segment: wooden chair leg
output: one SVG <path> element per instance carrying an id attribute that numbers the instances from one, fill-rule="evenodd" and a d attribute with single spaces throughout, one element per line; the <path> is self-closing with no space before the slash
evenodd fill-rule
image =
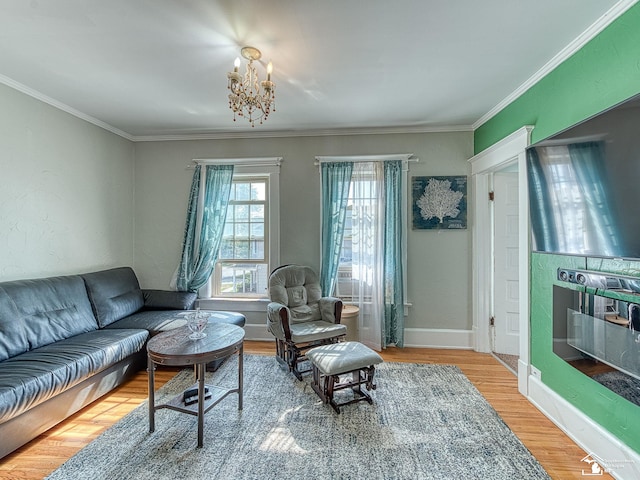
<path id="1" fill-rule="evenodd" d="M 370 404 L 373 404 L 373 399 L 366 391 L 361 388 L 363 384 L 367 390 L 376 390 L 376 385 L 372 383 L 375 371 L 375 366 L 365 367 L 346 374 L 351 376 L 351 381 L 344 379 L 340 382 L 340 375 L 322 375 L 319 370 L 315 365 L 312 366 L 313 376 L 312 388 L 324 402 L 330 405 L 339 415 L 341 406 L 347 405 L 361 401 L 365 401 Z M 335 391 L 350 388 L 353 392 L 355 398 L 341 403 L 337 403 L 334 398 Z"/>
<path id="2" fill-rule="evenodd" d="M 287 358 L 287 353 L 285 344 L 281 339 L 276 339 L 276 359 L 282 368 L 289 369 L 289 364 Z"/>
<path id="3" fill-rule="evenodd" d="M 337 414 L 340 414 L 340 409 L 337 403 L 333 399 L 335 387 L 337 382 L 339 382 L 339 377 L 334 375 L 325 376 L 326 390 L 327 391 L 326 395 L 329 403 Z"/>

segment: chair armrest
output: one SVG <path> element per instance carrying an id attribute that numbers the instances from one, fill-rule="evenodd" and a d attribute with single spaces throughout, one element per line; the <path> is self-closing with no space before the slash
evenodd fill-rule
<path id="1" fill-rule="evenodd" d="M 339 324 L 341 320 L 341 316 L 343 305 L 342 300 L 336 297 L 321 297 L 318 302 L 320 309 L 322 320 L 327 322 Z"/>
<path id="2" fill-rule="evenodd" d="M 290 312 L 288 307 L 278 302 L 270 302 L 267 307 L 267 328 L 277 339 L 290 341 L 291 335 L 289 325 Z"/>
<path id="3" fill-rule="evenodd" d="M 161 290 L 143 289 L 144 309 L 149 310 L 192 310 L 198 295 L 194 292 L 185 292 Z"/>

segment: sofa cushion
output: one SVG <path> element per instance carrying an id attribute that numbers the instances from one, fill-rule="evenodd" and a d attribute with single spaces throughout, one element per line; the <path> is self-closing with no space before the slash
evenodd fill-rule
<path id="1" fill-rule="evenodd" d="M 194 292 L 189 292 L 162 290 L 143 289 L 144 309 L 149 310 L 185 310 L 192 309 L 197 298 L 197 294 Z"/>
<path id="2" fill-rule="evenodd" d="M 289 307 L 292 314 L 290 320 L 292 322 L 304 322 L 318 320 L 321 318 L 318 302 L 322 295 L 320 284 L 317 275 L 310 267 L 295 265 L 288 265 L 274 270 L 269 279 L 269 296 L 272 302 L 276 302 Z"/>
<path id="3" fill-rule="evenodd" d="M 332 323 L 321 321 L 311 321 L 313 322 L 297 323 L 290 324 L 291 338 L 294 343 L 310 342 L 328 339 L 344 335 L 346 335 L 347 330 L 345 325 Z"/>
<path id="4" fill-rule="evenodd" d="M 144 299 L 137 277 L 130 267 L 120 267 L 112 269 L 80 275 L 84 280 L 94 313 L 100 327 L 104 327 L 112 323 L 136 312 L 144 306 Z"/>
<path id="5" fill-rule="evenodd" d="M 8 295 L 4 289 L 0 285 L 0 361 L 29 350 L 29 344 L 24 323 L 21 319 L 18 309 L 13 300 Z"/>
<path id="6" fill-rule="evenodd" d="M 1 283 L 3 292 L 0 296 L 0 322 L 3 332 L 0 336 L 0 346 L 10 341 L 16 341 L 15 345 L 0 347 L 0 351 L 5 351 L 4 355 L 11 355 L 40 347 L 81 333 L 97 330 L 98 326 L 92 312 L 82 278 L 78 276 L 66 276 L 40 279 L 23 280 Z M 9 326 L 9 330 L 4 333 L 4 326 Z"/>
<path id="7" fill-rule="evenodd" d="M 16 416 L 79 383 L 90 376 L 100 372 L 144 348 L 145 343 L 149 335 L 146 330 L 120 330 L 112 329 L 88 332 L 18 355 L 0 363 L 0 423 Z"/>

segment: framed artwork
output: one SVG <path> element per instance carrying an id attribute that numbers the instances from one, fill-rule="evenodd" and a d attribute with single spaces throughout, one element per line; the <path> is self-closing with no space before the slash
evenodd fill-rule
<path id="1" fill-rule="evenodd" d="M 412 188 L 412 215 L 413 229 L 457 230 L 456 229 L 467 229 L 467 176 L 417 176 L 412 178 L 411 184 Z"/>

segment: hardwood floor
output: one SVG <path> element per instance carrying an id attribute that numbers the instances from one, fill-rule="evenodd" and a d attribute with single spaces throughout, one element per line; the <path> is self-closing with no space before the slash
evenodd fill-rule
<path id="1" fill-rule="evenodd" d="M 450 350 L 411 348 L 389 348 L 381 354 L 386 361 L 416 363 L 456 364 L 474 384 L 508 425 L 544 467 L 553 479 L 583 479 L 582 470 L 589 466 L 580 460 L 587 454 L 543 415 L 518 392 L 516 377 L 491 355 L 465 350 Z M 0 461 L 0 479 L 42 479 L 147 398 L 147 372 L 141 371 L 131 380 Z M 248 341 L 244 343 L 246 353 L 273 355 L 273 343 Z M 156 386 L 163 384 L 175 375 L 177 369 L 159 369 L 156 374 Z M 613 478 L 605 474 L 598 478 Z"/>

